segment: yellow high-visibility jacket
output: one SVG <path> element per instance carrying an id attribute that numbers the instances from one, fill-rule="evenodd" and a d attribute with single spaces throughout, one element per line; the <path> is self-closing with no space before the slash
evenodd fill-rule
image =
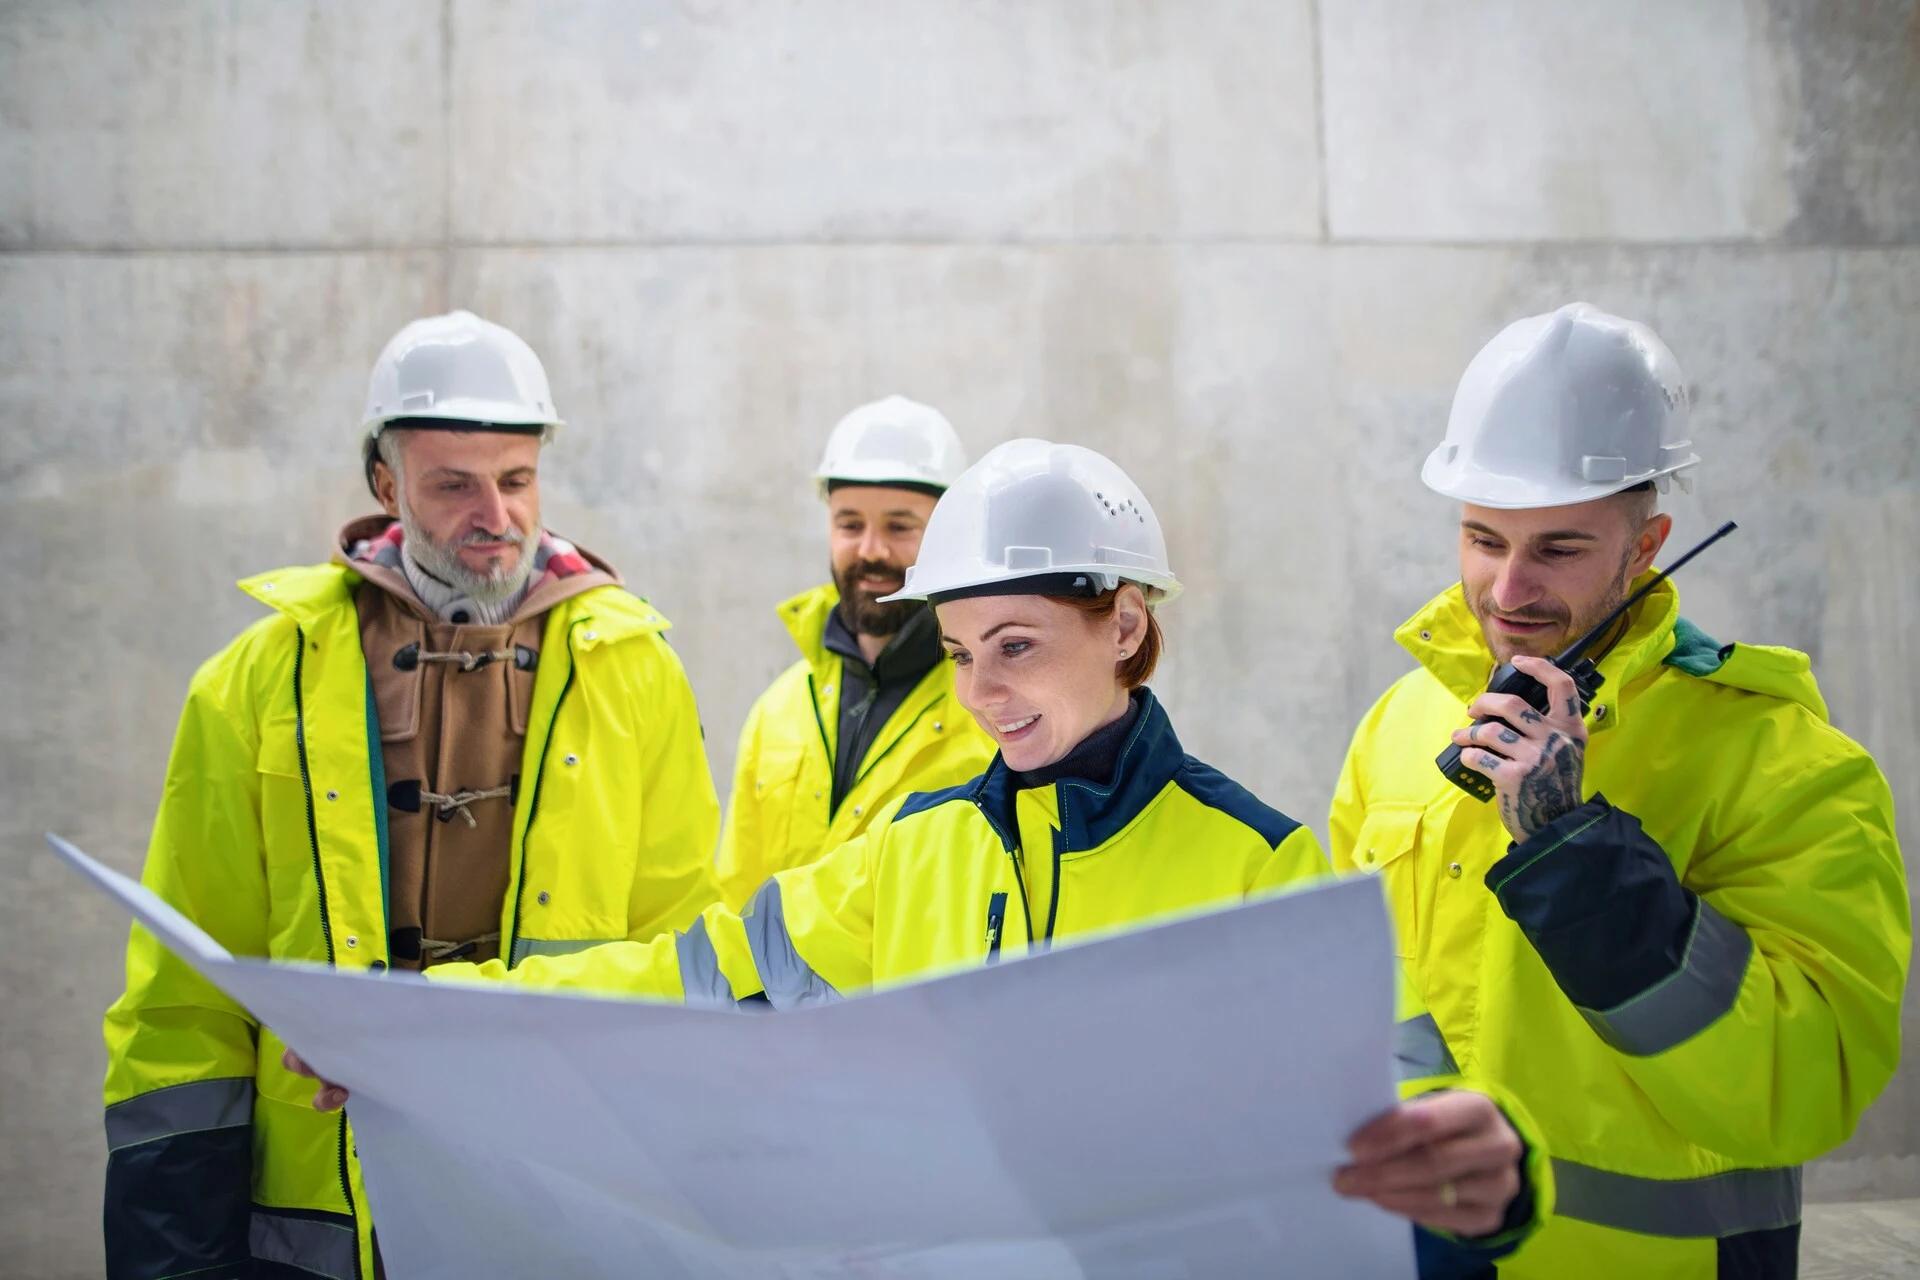
<path id="1" fill-rule="evenodd" d="M 439 965 L 428 973 L 437 981 L 510 980 L 519 985 L 725 1005 L 761 999 L 784 1011 L 1048 947 L 1057 940 L 1112 931 L 1191 909 L 1226 903 L 1327 875 L 1326 860 L 1313 833 L 1183 751 L 1158 700 L 1144 692 L 1112 778 L 1106 786 L 1074 778 L 1022 789 L 997 754 L 981 776 L 958 787 L 896 799 L 865 833 L 806 865 L 780 872 L 758 890 L 744 913 L 716 903 L 680 935 L 528 960 L 510 974 L 500 962 Z M 1531 1194 L 1512 1230 L 1463 1246 L 1476 1257 L 1499 1256 L 1530 1232 L 1553 1202 L 1552 1178 L 1537 1131 L 1521 1106 L 1497 1087 L 1489 1089 L 1527 1143 L 1526 1174 Z M 1430 1020 L 1402 993 L 1397 1055 L 1407 1093 L 1460 1084 Z M 1418 1244 L 1423 1261 L 1454 1244 L 1426 1236 Z"/>
<path id="2" fill-rule="evenodd" d="M 993 755 L 993 744 L 954 697 L 951 663 L 939 661 L 898 706 L 871 744 L 856 781 L 836 810 L 831 805 L 844 659 L 824 646 L 828 618 L 840 599 L 831 585 L 804 592 L 781 604 L 778 611 L 802 655 L 754 702 L 740 735 L 732 786 L 717 860 L 723 899 L 738 910 L 773 873 L 804 864 L 865 831 L 890 801 L 911 792 L 943 789 L 977 776 Z"/>
<path id="3" fill-rule="evenodd" d="M 196 673 L 180 720 L 143 881 L 236 954 L 379 968 L 387 964 L 385 792 L 378 731 L 352 594 L 359 575 L 333 564 L 280 570 L 240 584 L 276 612 L 250 627 Z M 362 1280 L 374 1275 L 370 1218 L 345 1116 L 313 1111 L 311 1082 L 284 1071 L 279 1040 L 138 928 L 128 944 L 126 991 L 106 1014 L 107 1268 L 112 1277 L 251 1276 L 276 1263 L 296 1274 Z M 558 603 L 548 616 L 535 680 L 512 831 L 512 874 L 500 918 L 501 954 L 514 960 L 684 928 L 717 894 L 709 866 L 719 815 L 691 691 L 656 609 L 618 587 L 599 587 Z"/>
<path id="4" fill-rule="evenodd" d="M 1800 1164 L 1841 1143 L 1894 1070 L 1910 935 L 1908 900 L 1887 785 L 1869 755 L 1830 724 L 1804 654 L 1778 648 L 1717 644 L 1679 617 L 1678 595 L 1665 583 L 1635 610 L 1629 630 L 1599 665 L 1605 680 L 1589 712 L 1582 806 L 1514 847 L 1493 805 L 1475 801 L 1444 780 L 1433 764 L 1494 665 L 1457 585 L 1434 599 L 1395 634 L 1421 665 L 1390 687 L 1358 727 L 1335 794 L 1330 825 L 1333 866 L 1380 876 L 1390 901 L 1407 970 L 1452 1057 L 1470 1078 L 1504 1085 L 1541 1124 L 1556 1170 L 1558 1216 L 1499 1271 L 1502 1276 L 1663 1278 L 1791 1274 L 1800 1211 Z"/>

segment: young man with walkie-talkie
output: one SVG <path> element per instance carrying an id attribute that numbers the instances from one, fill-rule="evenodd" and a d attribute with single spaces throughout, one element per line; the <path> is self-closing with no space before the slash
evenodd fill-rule
<path id="1" fill-rule="evenodd" d="M 1554 1161 L 1556 1214 L 1535 1240 L 1498 1267 L 1500 1277 L 1792 1277 L 1797 1269 L 1801 1163 L 1842 1143 L 1895 1068 L 1910 935 L 1908 900 L 1887 784 L 1867 752 L 1831 726 L 1805 655 L 1778 647 L 1720 644 L 1681 617 L 1675 587 L 1650 573 L 1672 525 L 1657 496 L 1699 461 L 1687 436 L 1688 399 L 1674 357 L 1648 328 L 1578 304 L 1509 325 L 1467 367 L 1442 444 L 1428 457 L 1421 479 L 1461 504 L 1460 578 L 1395 633 L 1420 665 L 1383 694 L 1356 731 L 1333 802 L 1329 843 L 1336 868 L 1381 876 L 1409 978 L 1430 1010 L 1441 1056 L 1512 1091 L 1537 1118 Z"/>

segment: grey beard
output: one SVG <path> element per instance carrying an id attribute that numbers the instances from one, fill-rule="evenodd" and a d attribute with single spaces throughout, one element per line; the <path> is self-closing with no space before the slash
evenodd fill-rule
<path id="1" fill-rule="evenodd" d="M 523 590 L 531 575 L 534 558 L 527 538 L 516 529 L 506 530 L 501 539 L 515 543 L 520 552 L 513 567 L 498 574 L 473 572 L 459 559 L 456 549 L 436 541 L 416 523 L 405 501 L 398 502 L 407 552 L 423 570 L 458 590 L 481 605 L 498 605 L 513 599 Z"/>

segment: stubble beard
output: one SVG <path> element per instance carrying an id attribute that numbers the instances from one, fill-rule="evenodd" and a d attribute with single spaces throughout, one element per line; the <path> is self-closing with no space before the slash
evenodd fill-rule
<path id="1" fill-rule="evenodd" d="M 428 573 L 452 586 L 479 604 L 494 605 L 511 600 L 521 592 L 531 575 L 534 558 L 529 549 L 530 539 L 518 529 L 510 528 L 496 536 L 488 533 L 482 540 L 508 541 L 515 545 L 517 553 L 511 566 L 499 562 L 486 571 L 475 572 L 459 558 L 457 545 L 440 542 L 417 523 L 404 497 L 396 496 L 408 554 Z"/>
<path id="2" fill-rule="evenodd" d="M 1599 623 L 1627 598 L 1630 579 L 1628 571 L 1634 549 L 1630 546 L 1618 566 L 1614 582 L 1599 602 L 1563 623 L 1562 629 L 1545 643 L 1514 639 L 1499 635 L 1491 627 L 1488 614 L 1495 612 L 1489 599 L 1466 594 L 1469 607 L 1482 629 L 1484 639 L 1498 662 L 1510 663 L 1514 657 L 1526 655 L 1549 658 L 1561 652 Z"/>

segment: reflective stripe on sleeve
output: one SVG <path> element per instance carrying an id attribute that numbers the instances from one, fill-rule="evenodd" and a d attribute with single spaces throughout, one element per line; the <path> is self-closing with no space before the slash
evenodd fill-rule
<path id="1" fill-rule="evenodd" d="M 742 918 L 753 960 L 769 1002 L 778 1010 L 837 1001 L 842 997 L 795 951 L 785 921 L 779 881 L 771 878 L 754 894 Z"/>
<path id="2" fill-rule="evenodd" d="M 1399 1079 L 1403 1081 L 1433 1076 L 1458 1074 L 1458 1067 L 1435 1020 L 1429 1012 L 1397 1022 L 1394 1034 L 1394 1056 Z"/>
<path id="3" fill-rule="evenodd" d="M 195 1081 L 158 1089 L 115 1103 L 105 1109 L 105 1125 L 109 1152 L 161 1138 L 182 1134 L 251 1124 L 255 1082 L 246 1076 Z"/>
<path id="4" fill-rule="evenodd" d="M 351 1220 L 342 1216 L 297 1216 L 257 1209 L 251 1215 L 249 1230 L 249 1250 L 255 1259 L 282 1264 L 333 1280 L 356 1280 L 358 1265 L 357 1232 Z"/>
<path id="5" fill-rule="evenodd" d="M 1799 1222 L 1801 1215 L 1801 1169 L 1797 1166 L 1767 1169 L 1740 1169 L 1700 1178 L 1676 1180 L 1652 1179 L 1607 1171 L 1554 1157 L 1555 1214 L 1599 1225 L 1653 1236 L 1711 1238 L 1784 1227 Z"/>
<path id="6" fill-rule="evenodd" d="M 1709 1027 L 1734 1006 L 1752 953 L 1752 942 L 1745 930 L 1722 915 L 1703 898 L 1698 897 L 1694 921 L 1680 968 L 1667 978 L 1612 1009 L 1600 1011 L 1580 1007 L 1581 1014 L 1607 1044 L 1622 1053 L 1646 1057 L 1673 1048 Z"/>
<path id="7" fill-rule="evenodd" d="M 698 917 L 686 932 L 675 935 L 675 944 L 685 999 L 688 1004 L 734 1006 L 735 1000 L 730 982 L 720 968 L 716 951 L 708 935 L 704 917 Z"/>

